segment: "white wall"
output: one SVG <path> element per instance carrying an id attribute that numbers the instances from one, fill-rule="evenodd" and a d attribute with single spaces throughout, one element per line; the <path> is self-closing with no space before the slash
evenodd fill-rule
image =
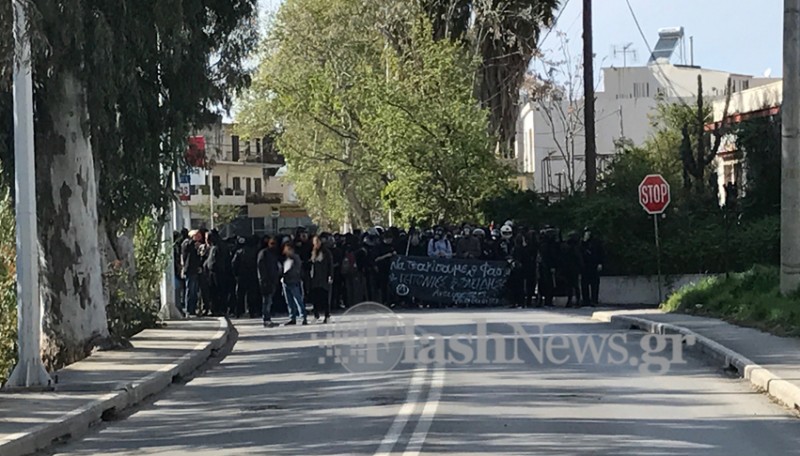
<path id="1" fill-rule="evenodd" d="M 615 152 L 615 142 L 623 136 L 640 145 L 648 138 L 652 131 L 650 116 L 654 111 L 659 93 L 676 102 L 681 98 L 693 103 L 697 90 L 697 76 L 702 74 L 704 94 L 710 98 L 721 97 L 725 91 L 729 76 L 734 82 L 735 97 L 743 87 L 761 85 L 770 80 L 695 67 L 677 66 L 663 62 L 640 67 L 616 68 L 612 67 L 603 69 L 604 90 L 596 94 L 596 140 L 598 156 L 602 159 L 597 166 L 601 172 Z M 547 171 L 542 163 L 550 154 L 558 159 L 550 161 L 550 174 L 553 184 L 557 182 L 556 173 L 566 173 L 567 165 L 563 160 L 555 139 L 552 126 L 534 101 L 522 105 L 517 134 L 517 145 L 518 157 L 522 154 L 522 168 L 527 172 L 533 172 L 536 191 L 547 192 Z M 576 179 L 580 184 L 585 173 L 584 159 L 585 137 L 581 127 L 574 137 L 575 169 Z M 565 143 L 563 123 L 556 121 L 555 131 L 559 142 Z"/>
<path id="2" fill-rule="evenodd" d="M 612 305 L 659 305 L 659 290 L 657 277 L 635 276 L 608 276 L 601 278 L 601 283 L 599 289 L 599 300 L 601 304 Z M 669 276 L 662 278 L 662 301 L 677 290 L 686 285 L 696 282 L 710 276 L 704 275 L 684 275 L 682 276 Z"/>

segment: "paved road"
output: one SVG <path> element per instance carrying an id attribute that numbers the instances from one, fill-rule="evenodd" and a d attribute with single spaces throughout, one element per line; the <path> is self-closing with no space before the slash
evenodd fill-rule
<path id="1" fill-rule="evenodd" d="M 55 449 L 57 455 L 406 455 L 507 455 L 800 455 L 800 420 L 738 380 L 726 377 L 700 361 L 686 356 L 686 364 L 672 365 L 664 375 L 643 374 L 628 359 L 645 360 L 640 334 L 631 333 L 622 341 L 623 333 L 581 317 L 548 312 L 507 310 L 487 312 L 412 313 L 403 316 L 416 322 L 420 352 L 434 358 L 443 346 L 453 362 L 428 366 L 402 362 L 389 373 L 349 374 L 342 366 L 327 360 L 318 340 L 327 334 L 322 326 L 265 329 L 253 322 L 236 322 L 240 335 L 233 352 L 218 366 L 122 421 L 111 423 L 86 439 Z M 480 359 L 474 335 L 478 319 L 486 319 L 489 334 L 503 334 L 487 344 L 486 359 L 496 358 L 498 345 L 506 348 L 505 358 L 519 363 L 463 364 L 468 357 Z M 581 364 L 577 352 L 558 347 L 592 340 L 601 348 L 598 362 L 593 362 L 590 348 Z M 528 345 L 511 337 L 515 330 L 507 323 L 520 323 L 516 330 L 531 334 Z M 474 354 L 462 351 L 468 342 Z M 661 354 L 673 358 L 671 348 Z"/>

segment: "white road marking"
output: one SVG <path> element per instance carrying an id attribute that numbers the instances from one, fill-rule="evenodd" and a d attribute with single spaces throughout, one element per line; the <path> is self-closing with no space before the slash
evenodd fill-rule
<path id="1" fill-rule="evenodd" d="M 413 434 L 410 439 L 403 456 L 418 456 L 426 439 L 439 405 L 445 376 L 445 369 L 441 366 L 437 366 L 432 378 L 430 391 L 421 415 Z"/>
<path id="2" fill-rule="evenodd" d="M 392 450 L 400 438 L 407 423 L 417 407 L 419 403 L 422 390 L 429 372 L 426 365 L 415 370 L 411 380 L 407 397 L 405 403 L 400 409 L 386 435 L 382 441 L 374 456 L 389 456 Z"/>

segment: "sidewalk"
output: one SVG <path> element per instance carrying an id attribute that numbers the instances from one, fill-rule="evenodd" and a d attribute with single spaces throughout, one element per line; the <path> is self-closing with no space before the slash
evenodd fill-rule
<path id="1" fill-rule="evenodd" d="M 50 375 L 57 384 L 53 392 L 0 392 L 0 456 L 20 456 L 32 453 L 61 440 L 86 433 L 92 425 L 114 413 L 135 405 L 144 399 L 160 392 L 171 385 L 174 379 L 192 373 L 226 342 L 229 330 L 227 320 L 221 319 L 169 321 L 164 328 L 143 331 L 131 340 L 133 348 L 119 351 L 97 352 L 88 358 Z"/>
<path id="2" fill-rule="evenodd" d="M 620 327 L 640 329 L 652 333 L 693 335 L 697 339 L 694 348 L 720 362 L 722 368 L 735 368 L 740 376 L 792 409 L 800 412 L 800 339 L 779 337 L 754 329 L 741 327 L 715 319 L 663 312 L 655 310 L 630 311 L 629 310 L 593 312 L 593 320 L 609 322 Z"/>

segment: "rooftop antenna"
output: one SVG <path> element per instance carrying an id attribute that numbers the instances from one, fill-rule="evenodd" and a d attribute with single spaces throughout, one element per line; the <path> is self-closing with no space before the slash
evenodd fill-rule
<path id="1" fill-rule="evenodd" d="M 627 58 L 630 53 L 632 58 L 632 62 L 637 62 L 638 54 L 636 50 L 632 49 L 633 43 L 628 43 L 620 46 L 613 46 L 613 54 L 615 59 L 622 55 L 623 59 L 623 68 L 627 68 Z"/>

